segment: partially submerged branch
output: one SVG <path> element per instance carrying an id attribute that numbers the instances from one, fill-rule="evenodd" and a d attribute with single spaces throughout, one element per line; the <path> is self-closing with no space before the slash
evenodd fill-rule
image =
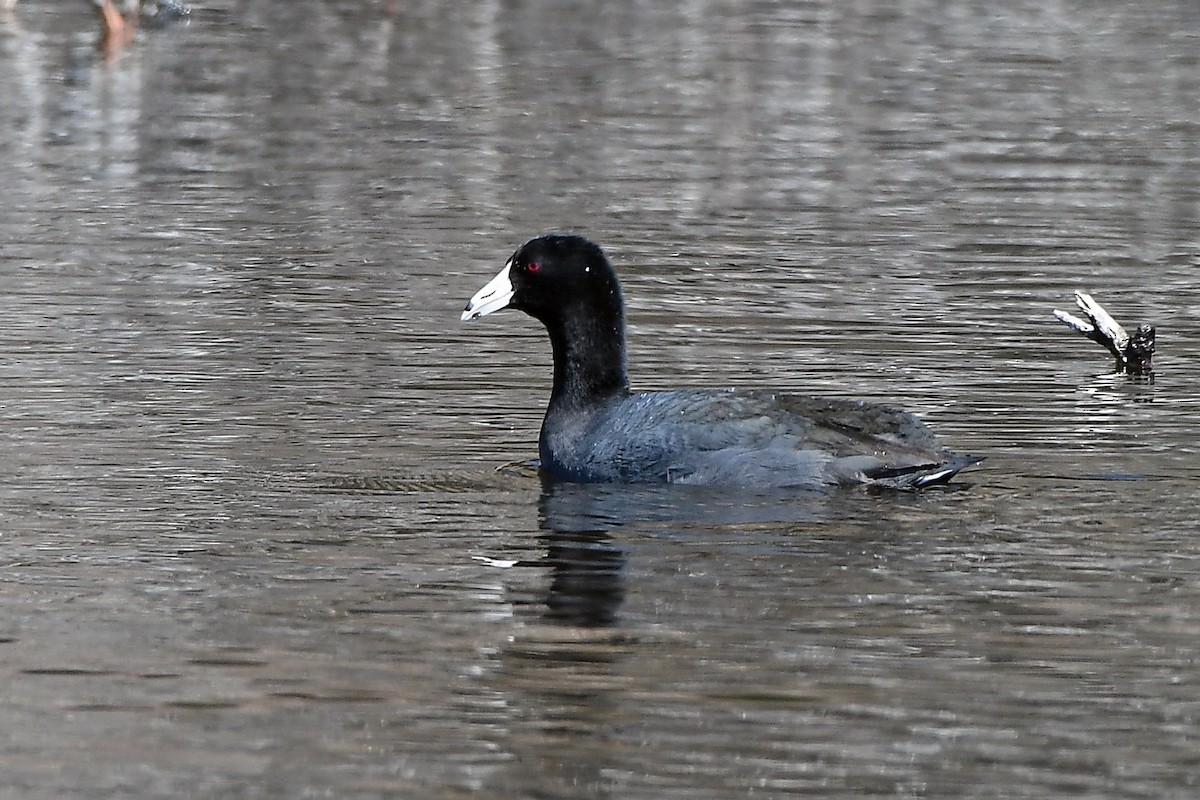
<path id="1" fill-rule="evenodd" d="M 1069 327 L 1108 349 L 1116 359 L 1116 368 L 1119 372 L 1136 375 L 1149 374 L 1152 370 L 1152 357 L 1155 350 L 1155 328 L 1148 325 L 1140 325 L 1131 336 L 1098 302 L 1085 292 L 1075 291 L 1076 306 L 1087 316 L 1087 321 L 1064 311 L 1054 310 L 1054 316 Z"/>

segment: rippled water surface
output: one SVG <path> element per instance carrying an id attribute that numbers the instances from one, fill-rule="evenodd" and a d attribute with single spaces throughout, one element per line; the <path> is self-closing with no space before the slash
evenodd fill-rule
<path id="1" fill-rule="evenodd" d="M 1200 13 L 1193 2 L 508 3 L 216 0 L 196 4 L 187 25 L 144 31 L 124 53 L 97 53 L 93 13 L 79 0 L 24 0 L 0 18 L 0 435 L 5 458 L 0 500 L 0 796 L 16 798 L 285 797 L 525 798 L 938 797 L 1195 798 L 1200 791 L 1200 560 L 1196 388 L 1200 380 Z M 460 308 L 525 238 L 550 229 L 578 230 L 604 243 L 622 275 L 629 307 L 631 376 L 635 386 L 735 385 L 889 400 L 917 411 L 957 449 L 989 457 L 958 492 L 805 496 L 625 487 L 544 486 L 519 463 L 532 457 L 550 375 L 543 332 L 515 311 L 460 325 Z M 1124 322 L 1159 326 L 1155 382 L 1114 376 L 1107 354 L 1050 317 L 1087 288 Z"/>

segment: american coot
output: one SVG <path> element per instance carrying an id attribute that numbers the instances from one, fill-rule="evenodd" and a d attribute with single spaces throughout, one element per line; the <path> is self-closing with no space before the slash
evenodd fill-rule
<path id="1" fill-rule="evenodd" d="M 758 391 L 696 390 L 630 392 L 626 370 L 624 314 L 618 278 L 600 246 L 578 235 L 555 234 L 532 239 L 517 250 L 497 276 L 470 299 L 461 317 L 467 322 L 509 306 L 540 320 L 548 330 L 553 350 L 553 386 L 539 441 L 541 469 L 552 477 L 575 482 L 676 483 L 761 487 L 821 487 L 839 484 L 867 484 L 907 489 L 945 483 L 963 468 L 981 459 L 953 454 L 913 415 L 887 406 L 852 400 L 812 398 Z"/>

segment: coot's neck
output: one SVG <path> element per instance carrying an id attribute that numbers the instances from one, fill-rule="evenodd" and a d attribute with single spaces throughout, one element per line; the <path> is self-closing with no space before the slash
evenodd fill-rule
<path id="1" fill-rule="evenodd" d="M 554 368 L 553 386 L 547 416 L 559 411 L 581 410 L 602 403 L 609 398 L 628 394 L 625 352 L 625 332 L 619 294 L 607 306 L 599 309 L 593 307 L 588 314 L 567 312 L 552 319 L 544 319 L 552 344 Z"/>

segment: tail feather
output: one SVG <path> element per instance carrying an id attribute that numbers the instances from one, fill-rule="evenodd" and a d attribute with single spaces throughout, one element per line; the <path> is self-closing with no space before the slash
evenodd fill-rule
<path id="1" fill-rule="evenodd" d="M 869 472 L 867 476 L 880 485 L 909 489 L 914 489 L 946 484 L 959 472 L 968 467 L 981 462 L 985 458 L 977 456 L 958 456 L 946 462 L 926 464 L 907 467 L 881 469 Z"/>

